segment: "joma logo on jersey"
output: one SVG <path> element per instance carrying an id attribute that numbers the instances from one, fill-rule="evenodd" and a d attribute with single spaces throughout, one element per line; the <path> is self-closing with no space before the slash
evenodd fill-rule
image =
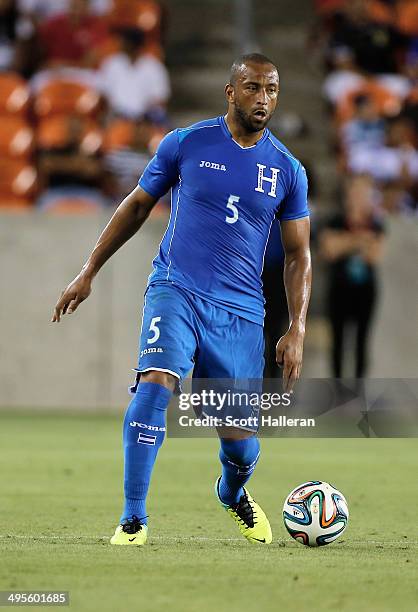
<path id="1" fill-rule="evenodd" d="M 201 161 L 199 167 L 203 167 L 222 171 L 226 171 L 227 170 L 226 165 L 213 162 L 205 161 Z"/>
<path id="2" fill-rule="evenodd" d="M 271 177 L 264 175 L 264 171 L 267 167 L 263 164 L 257 163 L 258 169 L 258 184 L 254 191 L 265 193 L 263 186 L 264 181 L 270 183 L 270 190 L 267 194 L 272 197 L 276 197 L 277 179 L 280 169 L 275 168 L 271 167 L 270 170 L 272 174 Z"/>

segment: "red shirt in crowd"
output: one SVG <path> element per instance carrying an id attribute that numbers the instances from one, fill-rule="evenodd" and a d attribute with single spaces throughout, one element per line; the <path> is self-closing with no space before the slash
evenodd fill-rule
<path id="1" fill-rule="evenodd" d="M 80 18 L 79 22 L 74 23 L 67 14 L 60 14 L 46 21 L 40 28 L 40 41 L 45 53 L 47 64 L 63 63 L 75 65 L 82 65 L 86 62 L 89 55 L 95 46 L 103 42 L 107 35 L 107 30 L 106 26 L 101 19 L 93 15 L 86 15 Z"/>

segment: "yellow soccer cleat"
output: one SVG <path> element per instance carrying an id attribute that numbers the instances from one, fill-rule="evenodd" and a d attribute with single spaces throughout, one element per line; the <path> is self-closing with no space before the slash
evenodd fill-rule
<path id="1" fill-rule="evenodd" d="M 116 529 L 115 533 L 109 542 L 113 545 L 124 545 L 143 546 L 146 542 L 148 529 L 147 525 L 141 523 L 137 516 L 133 516 L 132 519 L 125 519 Z"/>
<path id="2" fill-rule="evenodd" d="M 216 482 L 215 487 L 215 492 L 220 503 L 234 520 L 237 524 L 241 533 L 249 542 L 254 543 L 270 544 L 272 541 L 272 533 L 270 524 L 264 512 L 258 504 L 253 500 L 248 491 L 244 488 L 244 493 L 241 497 L 238 503 L 230 506 L 222 502 L 219 493 L 219 485 L 221 478 L 219 477 Z"/>

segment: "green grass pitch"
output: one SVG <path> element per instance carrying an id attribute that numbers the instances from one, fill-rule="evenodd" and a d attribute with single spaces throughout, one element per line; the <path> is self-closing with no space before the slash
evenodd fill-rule
<path id="1" fill-rule="evenodd" d="M 253 546 L 241 539 L 233 521 L 217 504 L 212 488 L 219 471 L 216 439 L 166 439 L 155 470 L 149 499 L 150 537 L 145 548 L 113 548 L 107 543 L 117 523 L 122 503 L 121 416 L 41 414 L 33 413 L 0 413 L 0 590 L 70 590 L 71 610 L 203 612 L 262 610 L 335 611 L 410 611 L 418 609 L 417 549 L 418 465 L 417 440 L 410 439 L 262 439 L 262 457 L 249 488 L 271 519 L 274 541 L 270 547 Z M 282 524 L 281 511 L 284 498 L 293 487 L 309 479 L 326 479 L 342 490 L 348 500 L 351 515 L 349 525 L 341 540 L 323 548 L 309 549 L 291 540 Z"/>

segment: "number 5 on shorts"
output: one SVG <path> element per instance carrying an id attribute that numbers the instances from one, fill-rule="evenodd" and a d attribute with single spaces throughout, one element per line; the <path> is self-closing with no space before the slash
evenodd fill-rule
<path id="1" fill-rule="evenodd" d="M 149 326 L 149 331 L 152 331 L 154 335 L 149 339 L 147 340 L 147 344 L 151 344 L 156 342 L 159 339 L 160 335 L 160 330 L 157 325 L 157 323 L 161 321 L 161 317 L 153 317 L 151 321 L 150 328 Z"/>

